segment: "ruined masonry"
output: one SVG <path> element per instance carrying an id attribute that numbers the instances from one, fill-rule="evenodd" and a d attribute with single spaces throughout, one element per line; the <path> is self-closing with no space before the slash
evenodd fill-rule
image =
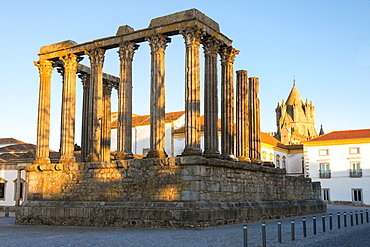
<path id="1" fill-rule="evenodd" d="M 236 104 L 234 100 L 234 60 L 239 51 L 232 47 L 232 41 L 221 33 L 217 23 L 196 9 L 192 9 L 153 19 L 148 28 L 136 31 L 129 26 L 120 26 L 116 35 L 79 44 L 70 40 L 40 48 L 39 60 L 35 64 L 39 70 L 40 78 L 36 157 L 34 164 L 26 167 L 28 188 L 27 200 L 16 210 L 16 224 L 25 224 L 143 227 L 188 227 L 197 228 L 218 225 L 323 212 L 326 208 L 320 197 L 320 183 L 312 183 L 310 179 L 286 176 L 285 169 L 263 166 L 260 155 L 260 126 L 258 88 L 258 78 L 249 78 L 246 70 L 237 71 Z M 185 147 L 181 157 L 168 157 L 164 150 L 165 84 L 165 51 L 170 42 L 170 36 L 181 34 L 184 38 L 186 50 L 185 107 L 186 126 L 185 131 Z M 132 146 L 132 63 L 135 51 L 141 42 L 148 42 L 151 50 L 150 149 L 145 159 L 133 159 Z M 60 148 L 61 156 L 58 164 L 50 163 L 49 152 L 50 110 L 50 94 L 51 74 L 55 66 L 63 77 Z M 83 82 L 82 137 L 82 163 L 77 163 L 74 157 L 76 82 L 76 74 Z M 111 88 L 118 90 L 118 151 L 116 160 L 110 161 L 110 128 Z M 107 49 L 118 48 L 118 57 L 120 61 L 120 81 L 103 73 L 104 54 Z M 204 151 L 200 147 L 200 45 L 204 49 L 204 107 L 205 122 Z M 218 150 L 218 89 L 217 56 L 221 57 L 221 150 Z M 90 68 L 78 64 L 85 54 L 90 58 Z M 236 107 L 236 118 L 234 114 L 234 103 Z M 236 121 L 236 134 L 233 128 Z"/>

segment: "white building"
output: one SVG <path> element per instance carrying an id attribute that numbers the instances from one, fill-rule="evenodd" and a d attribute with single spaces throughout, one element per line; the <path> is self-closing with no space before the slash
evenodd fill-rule
<path id="1" fill-rule="evenodd" d="M 370 129 L 362 129 L 360 130 L 336 131 L 328 133 L 310 140 L 303 142 L 304 148 L 304 155 L 306 170 L 306 176 L 311 177 L 313 181 L 317 181 L 321 182 L 323 200 L 333 202 L 359 204 L 363 204 L 370 205 Z"/>
<path id="2" fill-rule="evenodd" d="M 20 159 L 23 155 L 34 149 L 34 145 L 25 143 L 12 138 L 0 138 L 0 209 L 7 207 L 12 207 L 24 200 L 25 192 L 27 186 L 25 180 L 26 176 L 26 172 L 23 170 L 24 166 L 28 165 L 32 163 L 32 161 L 28 162 Z M 17 195 L 17 189 L 19 185 L 20 190 L 18 191 L 19 195 Z"/>
<path id="3" fill-rule="evenodd" d="M 261 161 L 273 163 L 277 167 L 286 169 L 288 174 L 296 176 L 303 176 L 303 145 L 285 145 L 280 142 L 269 134 L 261 132 Z M 185 111 L 180 111 L 178 112 L 174 112 L 166 113 L 165 118 L 165 150 L 168 156 L 173 157 L 180 155 L 185 147 Z M 132 134 L 132 152 L 135 154 L 146 155 L 149 150 L 150 144 L 150 115 L 133 115 L 132 122 L 133 127 Z M 112 113 L 111 122 L 112 129 L 111 132 L 111 151 L 117 151 L 117 112 Z M 201 149 L 204 150 L 204 116 L 201 116 L 200 121 L 201 129 L 200 133 L 201 139 Z M 221 148 L 221 124 L 219 119 L 219 151 Z"/>

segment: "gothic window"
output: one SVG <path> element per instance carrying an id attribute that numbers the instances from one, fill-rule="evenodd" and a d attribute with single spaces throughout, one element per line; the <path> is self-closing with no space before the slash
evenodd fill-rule
<path id="1" fill-rule="evenodd" d="M 5 200 L 5 193 L 6 185 L 7 181 L 3 178 L 0 177 L 0 200 Z"/>

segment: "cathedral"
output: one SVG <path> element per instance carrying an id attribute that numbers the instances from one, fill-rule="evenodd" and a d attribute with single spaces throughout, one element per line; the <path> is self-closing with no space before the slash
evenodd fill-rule
<path id="1" fill-rule="evenodd" d="M 286 101 L 282 100 L 281 105 L 279 102 L 276 109 L 277 132 L 275 138 L 287 145 L 299 144 L 303 141 L 311 139 L 317 136 L 317 133 L 314 126 L 315 123 L 314 118 L 314 107 L 311 100 L 310 104 L 307 99 L 304 103 L 294 81 L 293 87 Z"/>

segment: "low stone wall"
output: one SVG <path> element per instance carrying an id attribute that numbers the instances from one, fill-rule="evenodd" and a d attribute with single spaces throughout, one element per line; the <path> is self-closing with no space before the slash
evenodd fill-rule
<path id="1" fill-rule="evenodd" d="M 250 164 L 197 157 L 163 158 L 161 159 L 151 159 L 116 161 L 112 162 L 36 165 L 26 167 L 28 174 L 28 199 L 16 211 L 16 224 L 78 225 L 97 226 L 180 227 L 203 227 L 272 218 L 286 217 L 326 211 L 326 207 L 320 198 L 320 183 L 312 183 L 308 178 L 285 176 L 285 170 Z"/>

